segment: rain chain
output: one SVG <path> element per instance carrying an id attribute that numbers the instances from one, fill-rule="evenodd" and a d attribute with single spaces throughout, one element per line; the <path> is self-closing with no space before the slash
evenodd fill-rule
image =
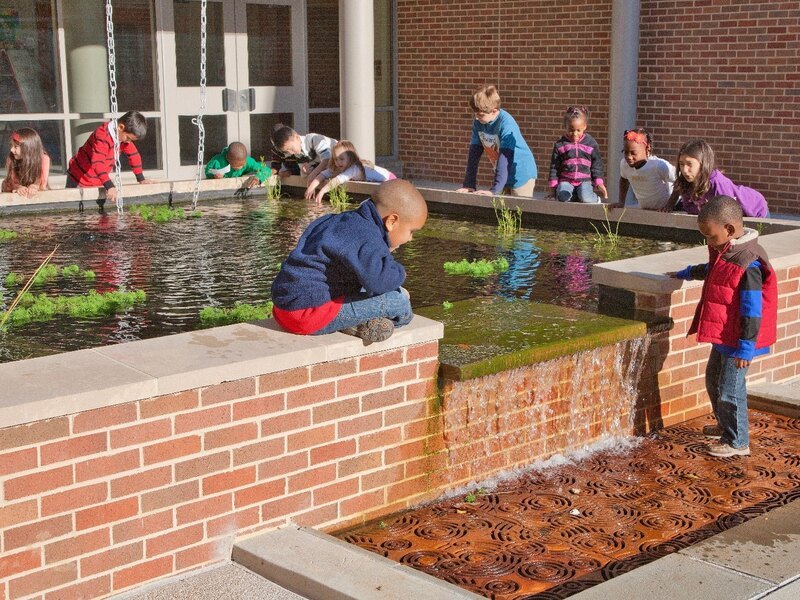
<path id="1" fill-rule="evenodd" d="M 205 130 L 203 123 L 203 117 L 206 106 L 206 76 L 207 18 L 207 0 L 201 0 L 201 19 L 200 42 L 200 108 L 197 117 L 192 119 L 192 123 L 198 127 L 198 144 L 196 174 L 192 200 L 192 211 L 196 211 L 200 188 L 200 183 L 204 159 Z"/>
<path id="2" fill-rule="evenodd" d="M 115 46 L 113 20 L 113 10 L 111 0 L 106 0 L 105 8 L 106 12 L 107 41 L 108 55 L 109 86 L 110 92 L 111 129 L 112 137 L 114 141 L 115 185 L 117 192 L 116 206 L 118 214 L 123 214 L 123 199 L 121 181 L 120 148 L 117 112 L 118 114 L 117 89 L 115 55 Z"/>

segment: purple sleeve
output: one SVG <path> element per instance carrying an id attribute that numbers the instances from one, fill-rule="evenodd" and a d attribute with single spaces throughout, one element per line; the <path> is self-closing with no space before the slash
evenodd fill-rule
<path id="1" fill-rule="evenodd" d="M 510 148 L 501 148 L 495 168 L 494 182 L 491 188 L 491 192 L 496 195 L 501 193 L 505 187 L 508 179 L 509 164 L 513 163 L 513 156 L 514 150 Z"/>

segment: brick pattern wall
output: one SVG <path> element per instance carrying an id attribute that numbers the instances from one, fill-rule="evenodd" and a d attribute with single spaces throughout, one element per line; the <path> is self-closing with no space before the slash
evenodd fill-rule
<path id="1" fill-rule="evenodd" d="M 772 212 L 800 213 L 800 192 L 792 176 L 800 158 L 800 71 L 800 6 L 797 2 L 740 0 L 699 2 L 692 0 L 642 0 L 639 87 L 639 122 L 654 132 L 656 154 L 674 163 L 681 144 L 698 136 L 707 140 L 715 150 L 719 167 L 736 182 L 764 192 Z"/>
<path id="2" fill-rule="evenodd" d="M 637 430 L 648 430 L 679 423 L 710 412 L 710 406 L 705 389 L 705 366 L 709 356 L 710 344 L 697 343 L 695 336 L 686 337 L 701 293 L 701 287 L 694 287 L 660 295 L 637 293 L 637 308 L 653 312 L 658 316 L 669 316 L 675 321 L 672 330 L 658 334 L 653 337 L 640 386 L 641 409 L 637 417 Z M 777 342 L 769 355 L 756 358 L 749 368 L 748 382 L 766 381 L 777 382 L 800 376 L 800 267 L 776 269 L 779 285 Z"/>
<path id="3" fill-rule="evenodd" d="M 546 0 L 516 1 L 503 0 L 479 5 L 459 0 L 405 0 L 397 3 L 399 146 L 405 177 L 460 183 L 463 179 L 473 118 L 467 100 L 476 87 L 488 83 L 498 84 L 503 107 L 515 117 L 536 159 L 539 170 L 538 189 L 546 183 L 553 143 L 563 134 L 562 120 L 564 111 L 570 103 L 586 104 L 590 111 L 589 132 L 597 138 L 602 150 L 606 145 L 610 61 L 609 57 L 611 0 L 575 0 L 567 5 Z M 479 187 L 488 188 L 492 180 L 488 161 L 484 156 L 479 174 Z"/>
<path id="4" fill-rule="evenodd" d="M 538 190 L 544 187 L 553 142 L 561 135 L 561 113 L 569 103 L 583 103 L 590 108 L 589 132 L 597 138 L 606 160 L 610 57 L 611 0 L 578 0 L 568 3 L 503 0 L 481 5 L 449 0 L 411 0 L 398 3 L 399 149 L 406 177 L 459 183 L 463 178 L 471 120 L 466 98 L 475 87 L 486 82 L 498 83 L 505 108 L 516 118 L 539 166 Z M 681 144 L 697 136 L 707 139 L 716 150 L 719 166 L 735 181 L 763 191 L 773 212 L 800 213 L 800 191 L 791 177 L 800 159 L 800 96 L 798 92 L 800 55 L 800 9 L 795 1 L 642 0 L 641 8 L 638 124 L 654 132 L 656 154 L 674 163 Z M 478 180 L 486 188 L 492 177 L 484 158 Z"/>
<path id="5" fill-rule="evenodd" d="M 0 443 L 0 599 L 98 597 L 229 557 L 234 536 L 290 523 L 324 527 L 401 509 L 431 494 L 430 465 L 426 458 L 442 449 L 426 440 L 436 436 L 434 405 L 438 344 L 434 342 L 335 362 L 326 363 L 2 429 Z"/>
<path id="6" fill-rule="evenodd" d="M 649 341 L 639 338 L 499 373 L 464 381 L 446 382 L 443 392 L 443 422 L 444 440 L 448 453 L 448 472 L 453 482 L 463 484 L 487 479 L 502 470 L 530 465 L 534 461 L 581 448 L 608 437 L 632 435 L 637 399 L 637 382 Z"/>

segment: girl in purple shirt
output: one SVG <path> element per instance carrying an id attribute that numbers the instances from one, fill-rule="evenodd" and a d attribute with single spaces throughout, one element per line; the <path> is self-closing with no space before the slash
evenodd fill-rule
<path id="1" fill-rule="evenodd" d="M 679 200 L 687 213 L 697 215 L 704 204 L 713 197 L 723 195 L 735 198 L 741 206 L 745 216 L 754 217 L 769 217 L 769 210 L 764 196 L 754 189 L 736 184 L 715 167 L 714 153 L 710 145 L 703 140 L 693 140 L 683 145 L 679 151 L 677 165 L 678 175 L 674 185 L 672 194 L 667 204 L 668 207 L 675 207 Z"/>

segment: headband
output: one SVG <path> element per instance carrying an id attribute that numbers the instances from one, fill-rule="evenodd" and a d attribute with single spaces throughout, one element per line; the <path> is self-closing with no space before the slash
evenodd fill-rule
<path id="1" fill-rule="evenodd" d="M 18 143 L 18 144 L 22 142 L 21 136 L 20 136 L 18 132 L 14 131 L 11 135 L 10 137 L 12 141 Z"/>
<path id="2" fill-rule="evenodd" d="M 650 144 L 648 144 L 647 134 L 643 133 L 632 130 L 625 133 L 624 138 L 626 140 L 635 142 L 646 146 Z"/>

